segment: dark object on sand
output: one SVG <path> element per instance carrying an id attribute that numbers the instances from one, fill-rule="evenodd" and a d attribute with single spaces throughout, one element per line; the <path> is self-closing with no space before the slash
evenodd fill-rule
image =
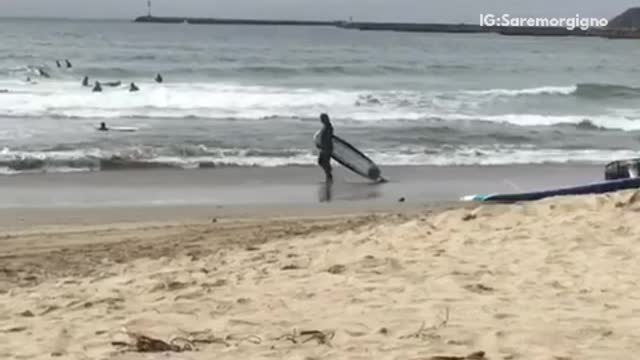
<path id="1" fill-rule="evenodd" d="M 117 347 L 129 352 L 148 353 L 161 353 L 176 352 L 178 353 L 195 350 L 195 345 L 187 339 L 176 338 L 168 342 L 158 339 L 153 338 L 140 334 L 128 333 L 129 337 L 135 341 L 132 343 L 116 341 L 111 342 L 112 346 Z"/>
<path id="2" fill-rule="evenodd" d="M 164 80 L 161 74 L 158 73 L 155 78 L 155 81 L 158 83 L 163 83 Z"/>
<path id="3" fill-rule="evenodd" d="M 92 92 L 102 92 L 102 87 L 100 83 L 101 82 L 96 81 L 95 84 L 94 88 L 93 88 Z"/>
<path id="4" fill-rule="evenodd" d="M 82 85 L 82 86 L 86 87 L 90 86 L 89 83 L 89 78 L 90 77 L 86 76 L 83 78 Z"/>
<path id="5" fill-rule="evenodd" d="M 65 61 L 67 68 L 72 68 L 72 65 L 68 59 L 65 59 Z"/>
<path id="6" fill-rule="evenodd" d="M 636 159 L 622 160 L 612 162 L 606 165 L 605 170 L 605 180 L 610 180 L 627 179 L 632 177 L 636 177 L 640 174 L 638 174 L 640 166 L 640 158 Z"/>
<path id="7" fill-rule="evenodd" d="M 488 360 L 484 351 L 478 351 L 465 356 L 434 356 L 426 359 L 429 360 Z"/>
<path id="8" fill-rule="evenodd" d="M 135 92 L 139 91 L 139 90 L 138 86 L 134 83 L 133 82 L 130 84 L 130 88 L 129 91 L 131 92 Z"/>

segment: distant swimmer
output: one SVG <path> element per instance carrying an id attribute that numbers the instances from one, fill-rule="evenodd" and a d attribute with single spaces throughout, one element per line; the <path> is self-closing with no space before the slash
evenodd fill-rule
<path id="1" fill-rule="evenodd" d="M 65 59 L 65 61 L 67 68 L 72 68 L 72 66 L 71 62 L 67 59 Z"/>
<path id="2" fill-rule="evenodd" d="M 90 77 L 86 76 L 83 78 L 82 85 L 82 86 L 87 87 L 91 86 L 90 85 L 89 82 L 89 78 Z"/>
<path id="3" fill-rule="evenodd" d="M 324 170 L 326 178 L 326 182 L 330 184 L 333 180 L 331 162 L 331 158 L 333 154 L 333 136 L 334 130 L 329 118 L 328 114 L 321 114 L 320 118 L 323 125 L 320 136 L 320 141 L 321 145 L 320 148 L 320 153 L 318 157 L 318 163 L 320 167 Z"/>
<path id="4" fill-rule="evenodd" d="M 155 78 L 155 81 L 158 83 L 163 83 L 164 80 L 163 79 L 162 75 L 158 73 Z"/>
<path id="5" fill-rule="evenodd" d="M 56 64 L 58 68 L 61 68 L 61 64 L 59 60 L 56 60 Z"/>
<path id="6" fill-rule="evenodd" d="M 38 74 L 43 77 L 48 78 L 52 77 L 43 69 L 41 68 L 36 69 L 38 70 Z"/>
<path id="7" fill-rule="evenodd" d="M 94 88 L 93 88 L 92 92 L 102 92 L 102 87 L 100 83 L 101 82 L 96 81 L 95 84 Z"/>
<path id="8" fill-rule="evenodd" d="M 134 83 L 132 82 L 130 85 L 129 91 L 131 92 L 135 92 L 139 91 L 139 90 L 138 86 Z"/>
<path id="9" fill-rule="evenodd" d="M 109 129 L 107 127 L 105 122 L 101 122 L 100 127 L 97 129 L 100 131 L 108 131 Z"/>

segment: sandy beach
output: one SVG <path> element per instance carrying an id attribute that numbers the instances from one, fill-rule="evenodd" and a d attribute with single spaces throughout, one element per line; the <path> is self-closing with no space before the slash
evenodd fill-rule
<path id="1" fill-rule="evenodd" d="M 52 226 L 39 222 L 21 228 L 3 227 L 0 240 L 0 359 L 238 359 L 605 359 L 629 359 L 640 351 L 636 300 L 640 297 L 636 241 L 640 236 L 636 219 L 640 206 L 640 193 L 627 192 L 613 195 L 562 198 L 521 205 L 472 205 L 450 209 L 390 209 L 377 213 L 365 211 L 336 215 L 290 216 L 211 217 L 194 216 L 191 220 L 119 223 L 117 210 L 103 210 L 99 222 Z M 79 220 L 89 211 L 77 208 Z M 141 353 L 156 350 L 166 353 Z"/>

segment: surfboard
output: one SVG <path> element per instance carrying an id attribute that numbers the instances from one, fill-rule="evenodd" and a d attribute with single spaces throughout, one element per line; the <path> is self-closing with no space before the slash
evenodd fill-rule
<path id="1" fill-rule="evenodd" d="M 122 85 L 122 82 L 120 81 L 115 81 L 113 82 L 107 82 L 101 83 L 102 86 L 111 87 L 118 87 Z"/>
<path id="2" fill-rule="evenodd" d="M 359 150 L 345 140 L 340 137 L 333 135 L 334 149 L 332 156 L 333 159 L 345 167 L 357 174 L 373 181 L 385 182 L 386 180 L 382 178 L 380 169 L 372 160 Z M 313 137 L 316 148 L 321 149 L 320 129 Z"/>
<path id="3" fill-rule="evenodd" d="M 110 127 L 109 129 L 110 131 L 125 132 L 134 132 L 138 131 L 138 128 L 132 127 Z"/>
<path id="4" fill-rule="evenodd" d="M 548 190 L 543 191 L 508 194 L 498 194 L 470 195 L 462 197 L 460 201 L 489 202 L 494 202 L 509 203 L 525 201 L 533 201 L 556 196 L 584 195 L 593 194 L 600 194 L 624 190 L 635 189 L 640 188 L 640 178 L 625 179 L 615 180 L 593 183 L 585 185 Z"/>
<path id="5" fill-rule="evenodd" d="M 111 132 L 134 132 L 138 131 L 138 128 L 132 127 L 108 127 L 106 131 Z M 100 130 L 100 128 L 97 128 L 98 131 L 103 131 L 105 130 Z"/>

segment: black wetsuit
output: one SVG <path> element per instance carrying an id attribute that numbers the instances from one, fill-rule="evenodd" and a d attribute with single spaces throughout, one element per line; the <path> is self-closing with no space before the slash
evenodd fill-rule
<path id="1" fill-rule="evenodd" d="M 333 153 L 333 132 L 334 134 L 333 126 L 329 122 L 324 124 L 324 126 L 320 135 L 321 142 L 321 146 L 320 153 L 318 159 L 318 164 L 322 167 L 325 172 L 326 177 L 329 182 L 333 180 L 332 174 L 331 157 Z"/>

